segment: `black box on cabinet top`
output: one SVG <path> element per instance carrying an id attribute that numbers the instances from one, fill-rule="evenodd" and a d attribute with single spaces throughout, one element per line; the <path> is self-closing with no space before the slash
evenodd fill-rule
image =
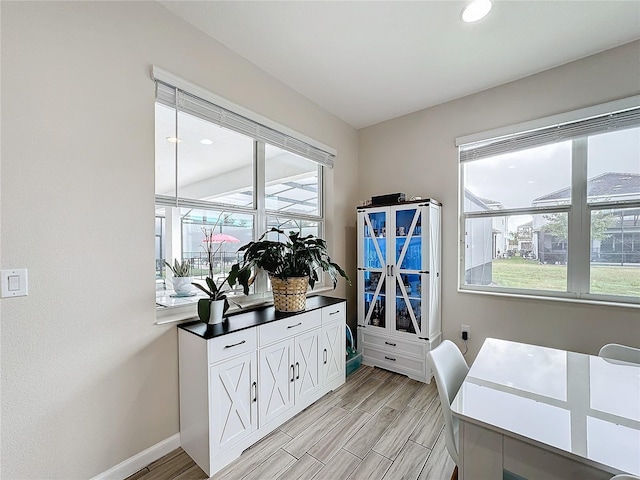
<path id="1" fill-rule="evenodd" d="M 406 195 L 403 193 L 392 193 L 394 194 L 389 194 L 377 196 L 371 196 L 371 206 L 377 206 L 388 205 L 390 204 L 404 202 L 406 199 Z"/>

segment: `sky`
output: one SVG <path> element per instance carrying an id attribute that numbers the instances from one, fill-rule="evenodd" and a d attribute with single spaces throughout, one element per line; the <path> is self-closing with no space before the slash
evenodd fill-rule
<path id="1" fill-rule="evenodd" d="M 559 143 L 465 163 L 464 168 L 466 187 L 476 196 L 501 202 L 505 208 L 529 208 L 534 199 L 567 187 L 570 183 L 571 140 Z M 606 133 L 590 137 L 588 147 L 588 179 L 606 172 L 635 173 L 640 175 L 640 127 L 625 130 Z M 517 225 L 531 220 L 520 215 L 515 219 L 518 223 L 510 226 L 510 230 Z"/>

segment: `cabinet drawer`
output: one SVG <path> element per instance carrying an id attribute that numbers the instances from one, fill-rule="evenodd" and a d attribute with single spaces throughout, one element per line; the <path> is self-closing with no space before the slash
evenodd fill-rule
<path id="1" fill-rule="evenodd" d="M 260 347 L 286 338 L 294 336 L 302 332 L 312 329 L 321 327 L 321 312 L 317 310 L 296 315 L 260 326 L 258 331 Z"/>
<path id="2" fill-rule="evenodd" d="M 322 308 L 322 323 L 325 324 L 338 320 L 344 320 L 346 316 L 346 303 L 344 302 L 338 304 L 327 307 Z"/>
<path id="3" fill-rule="evenodd" d="M 377 361 L 382 365 L 388 365 L 391 369 L 393 367 L 405 370 L 407 369 L 415 372 L 422 373 L 425 371 L 425 359 L 415 359 L 406 357 L 375 349 L 370 347 L 365 344 L 363 348 L 363 353 L 365 357 L 369 357 Z"/>
<path id="4" fill-rule="evenodd" d="M 214 363 L 234 356 L 240 354 L 255 351 L 257 350 L 257 337 L 256 328 L 250 328 L 215 338 L 208 341 L 208 350 L 210 363 Z"/>
<path id="5" fill-rule="evenodd" d="M 408 342 L 389 337 L 383 337 L 365 334 L 363 339 L 364 343 L 381 350 L 395 354 L 416 356 L 423 358 L 425 354 L 424 351 L 425 345 L 417 343 Z"/>

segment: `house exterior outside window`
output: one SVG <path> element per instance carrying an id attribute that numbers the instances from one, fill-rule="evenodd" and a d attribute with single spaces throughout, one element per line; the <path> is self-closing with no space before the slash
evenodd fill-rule
<path id="1" fill-rule="evenodd" d="M 640 265 L 640 208 L 620 208 L 595 213 L 599 229 L 592 241 L 590 258 L 592 263 L 626 265 Z M 596 203 L 610 198 L 610 192 L 615 192 L 618 200 L 633 200 L 640 197 L 640 174 L 611 172 L 606 172 L 587 180 L 587 193 L 589 202 Z M 534 226 L 536 241 L 537 258 L 543 263 L 567 261 L 567 239 L 544 228 L 550 223 L 546 220 Z M 570 187 L 538 198 L 533 201 L 533 206 L 554 205 L 566 203 L 570 194 Z"/>
<path id="2" fill-rule="evenodd" d="M 474 135 L 456 140 L 460 150 L 460 249 L 460 290 L 640 305 L 640 96 L 511 127 L 496 132 Z"/>

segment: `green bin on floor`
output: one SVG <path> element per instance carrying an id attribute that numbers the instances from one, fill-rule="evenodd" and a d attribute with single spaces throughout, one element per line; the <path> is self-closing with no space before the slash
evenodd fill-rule
<path id="1" fill-rule="evenodd" d="M 361 366 L 362 360 L 362 354 L 354 350 L 349 352 L 346 362 L 346 374 L 347 376 L 354 372 Z"/>

